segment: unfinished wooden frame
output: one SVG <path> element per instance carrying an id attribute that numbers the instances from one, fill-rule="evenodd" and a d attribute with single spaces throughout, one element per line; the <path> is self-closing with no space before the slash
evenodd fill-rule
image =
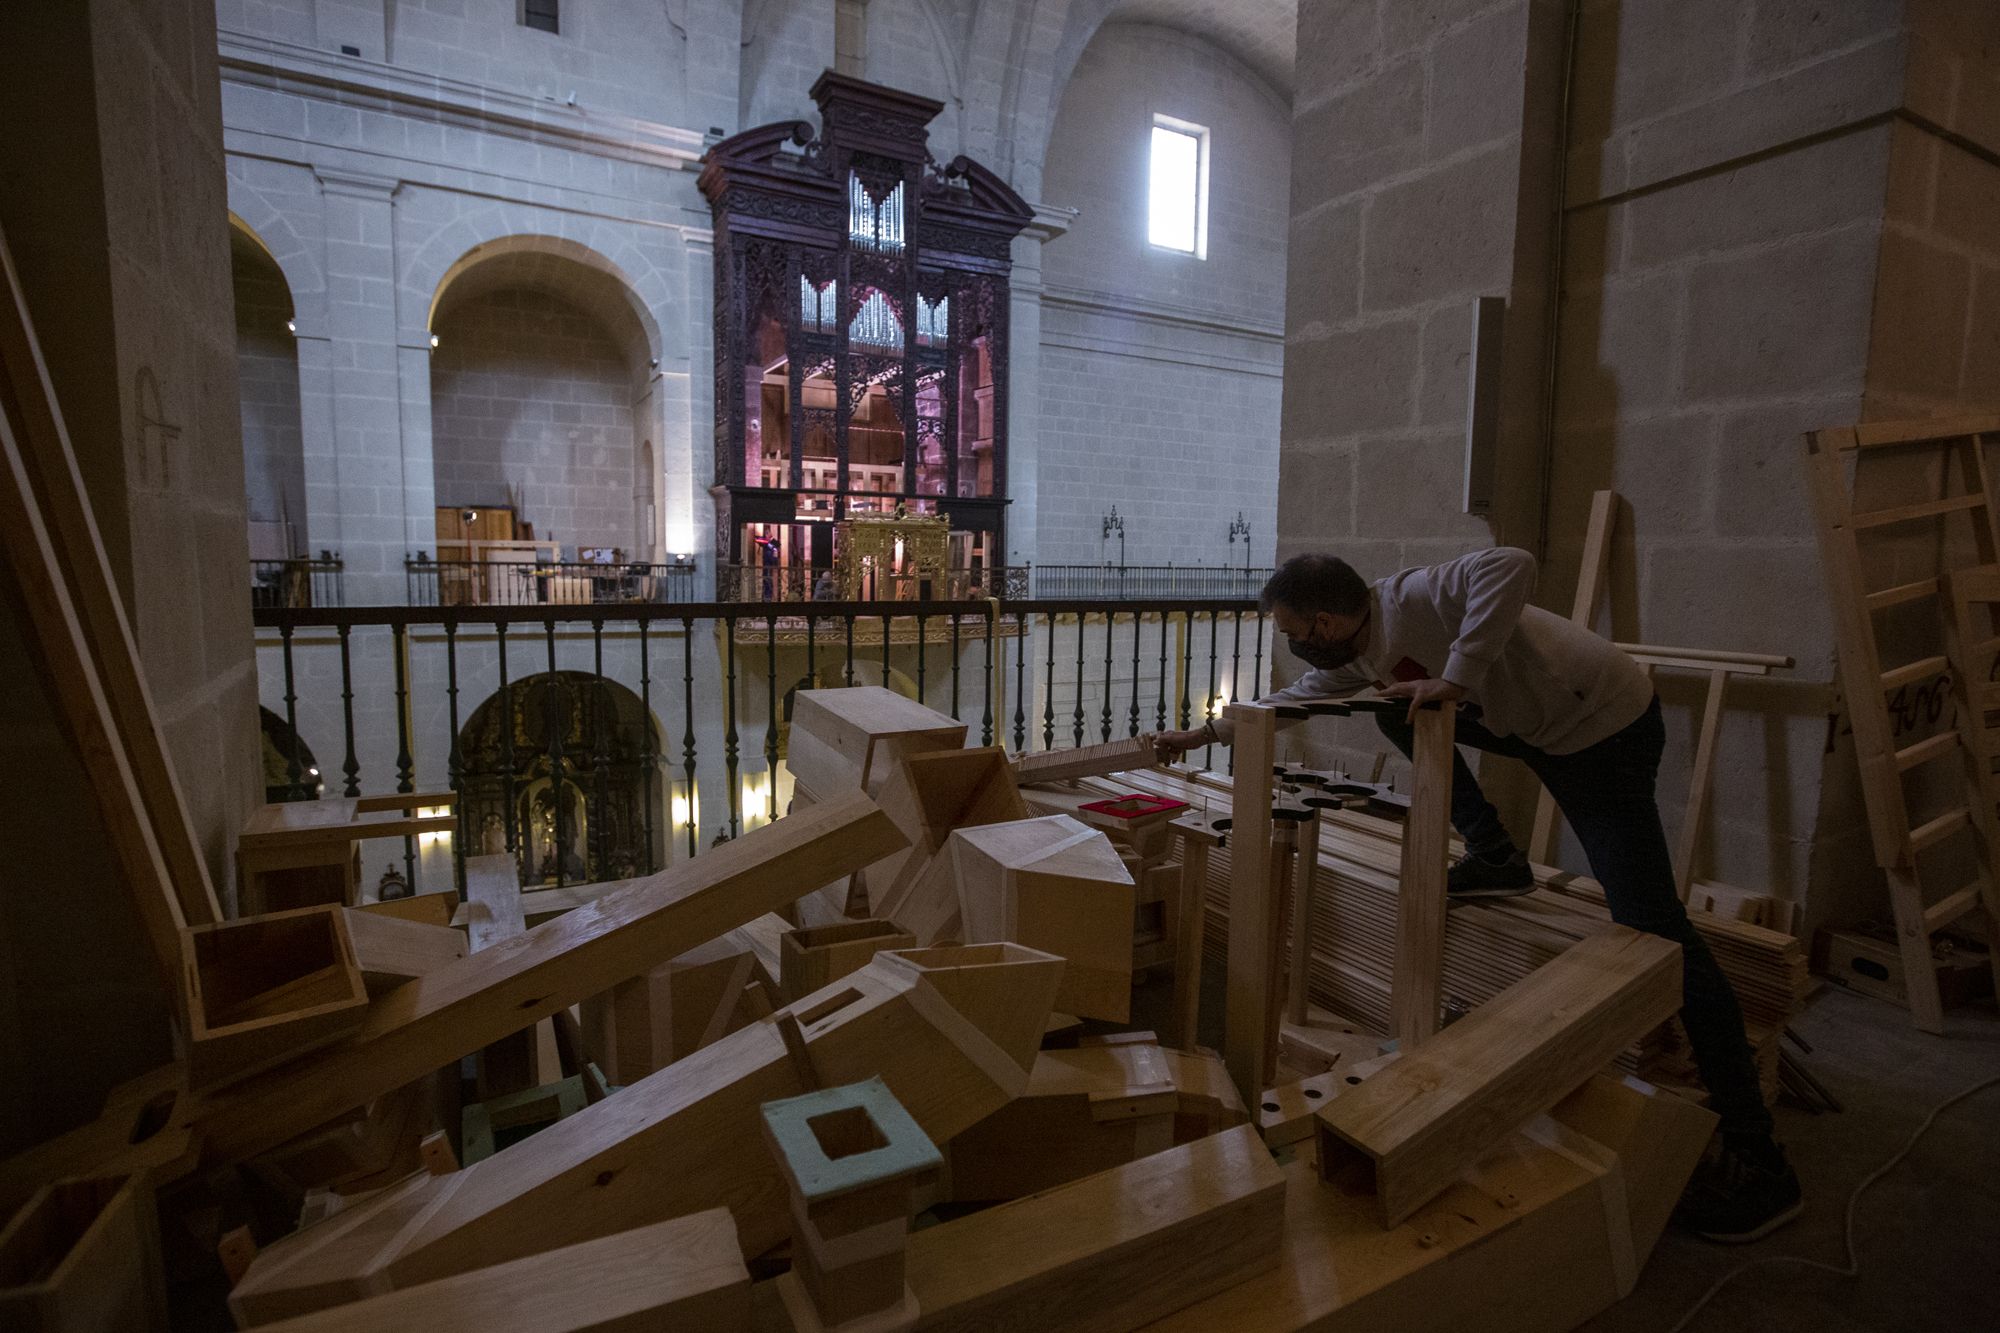
<path id="1" fill-rule="evenodd" d="M 594 911 L 557 917 L 530 931 L 513 947 L 482 952 L 397 989 L 370 1006 L 359 1031 L 338 1047 L 243 1082 L 186 1110 L 188 1122 L 199 1127 L 208 1160 L 230 1161 L 273 1146 L 657 964 L 792 901 L 799 883 L 821 883 L 863 867 L 902 845 L 901 837 L 872 801 L 858 791 L 753 831 L 699 857 L 628 884 L 598 901 Z"/>
<path id="2" fill-rule="evenodd" d="M 316 1309 L 365 1293 L 417 1283 L 720 1204 L 732 1208 L 746 1255 L 761 1253 L 786 1237 L 789 1215 L 777 1166 L 760 1145 L 756 1108 L 765 1102 L 880 1076 L 934 1142 L 949 1139 L 1004 1105 L 1025 1087 L 1062 960 L 1009 944 L 879 954 L 868 967 L 539 1132 L 534 1137 L 444 1178 L 426 1178 L 382 1192 L 329 1222 L 268 1247 L 230 1298 L 240 1320 L 253 1323 Z"/>

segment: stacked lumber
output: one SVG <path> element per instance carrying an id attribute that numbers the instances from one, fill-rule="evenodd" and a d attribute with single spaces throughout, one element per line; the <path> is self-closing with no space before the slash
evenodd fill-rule
<path id="1" fill-rule="evenodd" d="M 1311 939 L 1309 993 L 1313 1003 L 1380 1031 L 1389 1030 L 1401 839 L 1399 824 L 1352 811 L 1323 811 Z M 1601 887 L 1588 878 L 1536 865 L 1537 890 L 1520 897 L 1454 907 L 1446 920 L 1443 995 L 1448 1014 L 1484 1004 L 1576 942 L 1611 925 Z M 1802 1003 L 1807 981 L 1807 959 L 1800 941 L 1778 931 L 1697 911 L 1689 915 L 1737 992 L 1768 1095 L 1774 1094 L 1779 1037 Z M 1166 772 L 1122 774 L 1115 782 L 1084 780 L 1107 793 L 1135 788 L 1197 805 L 1219 806 L 1232 788 L 1227 777 Z M 1684 1039 L 1666 1026 L 1623 1055 L 1625 1066 L 1666 1084 L 1694 1082 Z M 1212 958 L 1225 956 L 1231 847 L 1227 842 L 1209 856 L 1204 949 Z"/>

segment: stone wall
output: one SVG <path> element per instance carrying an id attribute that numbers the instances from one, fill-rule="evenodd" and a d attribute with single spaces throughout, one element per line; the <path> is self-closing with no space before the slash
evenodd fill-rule
<path id="1" fill-rule="evenodd" d="M 636 523 L 638 494 L 632 358 L 593 317 L 556 296 L 515 287 L 482 295 L 456 305 L 435 324 L 441 344 L 432 359 L 432 424 L 438 505 L 456 507 L 516 504 L 518 517 L 533 524 L 538 540 L 562 542 L 569 554 L 581 546 L 615 546 L 632 555 L 644 544 Z"/>
<path id="2" fill-rule="evenodd" d="M 1994 405 L 1993 210 L 1994 18 L 1991 6 L 1880 0 L 1843 6 L 1665 0 L 1585 0 L 1566 88 L 1560 36 L 1529 6 L 1524 50 L 1502 40 L 1520 5 L 1305 6 L 1295 176 L 1328 182 L 1316 195 L 1296 187 L 1280 551 L 1326 542 L 1358 552 L 1371 575 L 1500 539 L 1544 554 L 1538 602 L 1568 611 L 1592 491 L 1609 486 L 1626 498 L 1600 630 L 1626 640 L 1793 655 L 1795 670 L 1733 688 L 1698 874 L 1805 900 L 1815 921 L 1881 913 L 1837 696 L 1830 616 L 1803 485 L 1802 432 L 1856 420 L 1989 409 Z M 1405 297 L 1513 282 L 1510 306 L 1534 305 L 1536 200 L 1554 201 L 1537 155 L 1472 146 L 1440 168 L 1425 163 L 1464 118 L 1513 114 L 1531 146 L 1569 97 L 1554 367 L 1508 323 L 1503 459 L 1546 486 L 1546 498 L 1505 494 L 1492 529 L 1448 512 L 1462 454 L 1463 366 Z M 1670 837 L 1683 821 L 1699 683 L 1662 674 L 1670 740 L 1659 788 Z M 1490 764 L 1485 773 L 1524 832 L 1529 788 Z M 1546 454 L 1526 410 L 1529 382 L 1554 388 Z M 1396 33 L 1408 27 L 1430 55 L 1422 63 L 1398 52 Z M 1312 489 L 1339 496 L 1331 521 L 1306 511 Z M 1510 190 L 1518 201 L 1511 248 L 1499 236 Z M 1349 734 L 1328 742 L 1374 749 L 1373 736 Z M 1567 840 L 1561 859 L 1582 870 L 1580 848 Z M 1466 227 L 1483 199 L 1500 211 Z"/>
<path id="3" fill-rule="evenodd" d="M 1229 521 L 1241 510 L 1252 522 L 1253 561 L 1267 565 L 1273 537 L 1268 520 L 1276 479 L 1289 136 L 1282 98 L 1246 68 L 1183 32 L 1122 22 L 1103 27 L 1082 54 L 1056 117 L 1044 179 L 1050 198 L 1079 212 L 1066 234 L 1046 247 L 1039 388 L 1039 498 L 1034 546 L 1038 563 L 1091 563 L 1119 557 L 1118 543 L 1101 544 L 1102 518 L 1115 503 L 1126 525 L 1126 559 L 1133 564 L 1242 562 L 1242 545 L 1229 545 Z M 1147 237 L 1149 140 L 1156 112 L 1210 129 L 1207 255 L 1199 257 L 1153 247 Z"/>
<path id="4" fill-rule="evenodd" d="M 246 591 L 245 495 L 212 5 L 205 0 L 165 0 L 144 6 L 97 1 L 0 9 L 0 114 L 14 130 L 0 147 L 0 215 L 139 649 L 146 681 L 209 873 L 228 904 L 234 834 L 259 793 L 255 679 Z M 0 1154 L 95 1115 L 106 1089 L 170 1058 L 166 994 L 140 937 L 124 884 L 104 854 L 105 838 L 89 787 L 9 624 L 0 681 L 7 704 L 0 778 L 9 865 L 0 888 L 0 1086 L 36 1090 L 0 1103 Z"/>

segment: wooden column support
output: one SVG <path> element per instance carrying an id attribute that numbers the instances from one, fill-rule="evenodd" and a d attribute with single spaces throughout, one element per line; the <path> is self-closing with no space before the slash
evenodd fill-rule
<path id="1" fill-rule="evenodd" d="M 1406 1051 L 1436 1033 L 1439 1019 L 1450 832 L 1450 799 L 1453 767 L 1455 707 L 1428 707 L 1417 709 L 1412 757 L 1414 771 L 1410 814 L 1403 825 L 1392 1004 L 1395 1034 Z"/>
<path id="2" fill-rule="evenodd" d="M 1267 1056 L 1266 1025 L 1277 989 L 1277 960 L 1272 945 L 1272 921 L 1277 909 L 1271 875 L 1272 790 L 1276 713 L 1254 705 L 1230 704 L 1224 715 L 1233 724 L 1235 769 L 1229 835 L 1232 846 L 1226 996 L 1225 1059 L 1240 1094 L 1248 1105 L 1272 1082 Z"/>

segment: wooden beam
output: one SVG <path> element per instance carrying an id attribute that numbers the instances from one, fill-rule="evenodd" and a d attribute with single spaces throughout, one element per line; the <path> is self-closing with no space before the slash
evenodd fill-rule
<path id="1" fill-rule="evenodd" d="M 1382 1225 L 1395 1226 L 1446 1188 L 1525 1119 L 1556 1104 L 1635 1040 L 1680 1008 L 1681 950 L 1673 941 L 1616 927 L 1585 940 L 1414 1051 L 1405 1049 L 1397 1063 L 1337 1099 L 1319 1114 L 1320 1169 L 1324 1180 L 1355 1182 L 1375 1193 Z"/>
<path id="2" fill-rule="evenodd" d="M 1222 835 L 1215 832 L 1208 821 L 1191 810 L 1173 823 L 1182 856 L 1176 931 L 1172 1005 L 1174 1044 L 1185 1051 L 1197 1046 L 1203 959 L 1202 954 L 1210 848 L 1220 844 Z"/>
<path id="3" fill-rule="evenodd" d="M 269 1325 L 275 1333 L 564 1333 L 615 1328 L 721 1333 L 749 1328 L 751 1285 L 728 1210 L 716 1208 L 391 1292 Z"/>
<path id="4" fill-rule="evenodd" d="M 187 1109 L 210 1161 L 234 1161 L 286 1140 L 652 966 L 793 900 L 800 885 L 820 884 L 864 866 L 902 845 L 899 833 L 868 797 L 855 792 L 763 827 L 602 898 L 591 911 L 564 914 L 528 932 L 511 946 L 483 952 L 399 988 L 371 1005 L 359 1032 L 340 1046 L 243 1083 Z"/>
<path id="5" fill-rule="evenodd" d="M 763 1103 L 878 1075 L 934 1142 L 948 1140 L 994 1112 L 1023 1090 L 1053 994 L 1061 960 L 1010 944 L 877 955 L 868 967 L 449 1177 L 421 1179 L 353 1205 L 331 1224 L 298 1233 L 265 1249 L 230 1299 L 240 1321 L 254 1323 L 322 1308 L 367 1293 L 407 1286 L 717 1205 L 732 1209 L 745 1253 L 761 1254 L 789 1234 L 789 1211 L 778 1167 L 761 1145 L 757 1108 Z"/>
<path id="6" fill-rule="evenodd" d="M 1091 746 L 1036 752 L 1017 756 L 1012 764 L 1015 781 L 1021 785 L 1059 782 L 1085 777 L 1107 775 L 1156 766 L 1157 756 L 1151 735 L 1142 736 Z"/>
<path id="7" fill-rule="evenodd" d="M 1271 773 L 1274 758 L 1276 713 L 1253 705 L 1230 704 L 1224 714 L 1234 727 L 1234 765 L 1238 779 L 1233 786 L 1230 828 L 1231 862 L 1225 1020 L 1225 1059 L 1240 1094 L 1248 1105 L 1273 1081 L 1266 1060 L 1266 1022 L 1277 988 L 1277 959 L 1271 947 L 1272 920 L 1278 905 L 1273 901 L 1270 856 L 1272 813 Z"/>
<path id="8" fill-rule="evenodd" d="M 1417 709 L 1412 753 L 1413 771 L 1411 808 L 1402 833 L 1392 996 L 1394 1033 L 1406 1050 L 1435 1034 L 1439 1020 L 1451 830 L 1450 805 L 1454 759 L 1455 707 Z"/>
<path id="9" fill-rule="evenodd" d="M 1002 1333 L 1063 1327 L 1107 1330 L 1137 1327 L 1271 1269 L 1277 1263 L 1284 1224 L 1285 1179 L 1254 1131 L 1247 1125 L 1157 1153 L 1058 1188 L 909 1236 L 906 1275 L 921 1311 L 919 1327 L 927 1330 Z"/>
<path id="10" fill-rule="evenodd" d="M 1694 874 L 1716 760 L 1716 748 L 1724 699 L 1730 672 L 1719 667 L 1710 671 L 1697 744 L 1691 763 L 1690 793 L 1684 811 L 1675 866 L 1676 889 L 1682 902 L 1687 902 Z"/>
<path id="11" fill-rule="evenodd" d="M 1614 1115 L 1574 1115 L 1567 1101 L 1549 1115 L 1586 1135 L 1608 1131 L 1626 1186 L 1629 1221 L 1625 1244 L 1613 1239 L 1602 1160 L 1559 1151 L 1528 1134 L 1511 1134 L 1463 1180 L 1394 1231 L 1383 1232 L 1372 1215 L 1372 1198 L 1325 1187 L 1303 1156 L 1284 1167 L 1287 1217 L 1277 1266 L 1149 1326 L 1149 1333 L 1290 1333 L 1301 1328 L 1336 1333 L 1477 1328 L 1502 1333 L 1556 1333 L 1579 1326 L 1620 1298 L 1618 1250 L 1642 1264 L 1652 1246 L 1643 1243 L 1640 1198 L 1677 1197 L 1700 1153 L 1703 1140 L 1690 1142 L 1682 1124 L 1664 1124 L 1651 1112 L 1664 1111 L 1678 1123 L 1679 1098 L 1636 1084 L 1605 1079 Z M 1648 1107 L 1634 1115 L 1623 1105 L 1636 1100 Z"/>

